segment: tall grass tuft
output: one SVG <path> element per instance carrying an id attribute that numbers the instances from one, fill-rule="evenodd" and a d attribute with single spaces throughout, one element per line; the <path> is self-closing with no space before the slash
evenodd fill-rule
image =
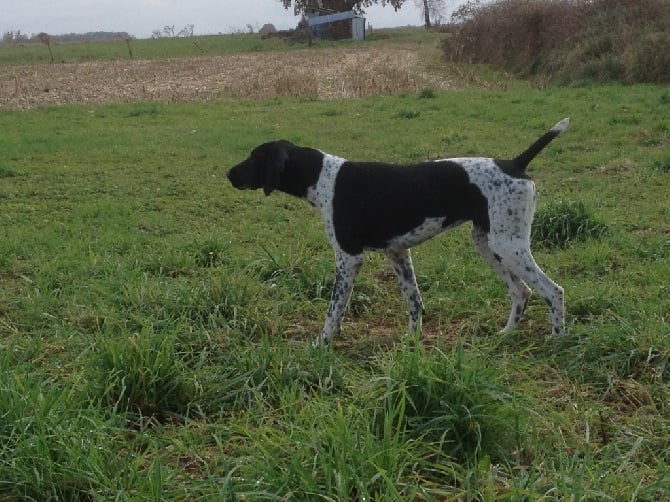
<path id="1" fill-rule="evenodd" d="M 106 450 L 98 442 L 102 434 L 102 428 L 94 413 L 85 409 L 87 403 L 81 400 L 77 394 L 36 377 L 34 370 L 27 365 L 18 364 L 11 358 L 12 350 L 0 351 L 0 500 L 88 500 L 92 491 L 105 476 L 102 472 L 107 459 Z"/>
<path id="2" fill-rule="evenodd" d="M 201 267 L 206 268 L 218 266 L 225 262 L 225 257 L 228 253 L 228 245 L 216 238 L 209 238 L 204 242 L 195 246 L 197 248 L 193 251 L 195 264 Z"/>
<path id="3" fill-rule="evenodd" d="M 158 335 L 146 331 L 128 336 L 101 339 L 99 343 L 99 363 L 94 365 L 97 378 L 97 389 L 103 402 L 115 411 L 127 412 L 145 417 L 151 417 L 161 421 L 176 414 L 180 415 L 186 413 L 193 392 L 183 374 L 182 365 L 174 352 L 175 341 L 173 336 Z"/>
<path id="4" fill-rule="evenodd" d="M 487 367 L 483 358 L 466 355 L 460 343 L 451 354 L 417 348 L 402 348 L 383 362 L 384 384 L 386 388 L 380 400 L 382 414 L 399 408 L 403 410 L 402 428 L 415 439 L 432 443 L 449 457 L 461 462 L 475 463 L 485 457 L 501 460 L 509 458 L 510 452 L 520 447 L 521 435 L 519 413 L 513 393 L 497 381 L 494 371 Z"/>
<path id="5" fill-rule="evenodd" d="M 559 200 L 545 206 L 536 212 L 532 229 L 532 240 L 534 244 L 547 248 L 555 247 L 563 248 L 575 242 L 591 239 L 597 239 L 609 234 L 609 227 L 604 223 L 595 217 L 591 210 L 582 202 Z"/>

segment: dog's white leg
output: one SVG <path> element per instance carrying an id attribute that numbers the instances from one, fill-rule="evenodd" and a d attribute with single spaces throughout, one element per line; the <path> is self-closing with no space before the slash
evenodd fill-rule
<path id="1" fill-rule="evenodd" d="M 475 245 L 478 251 L 481 255 L 504 282 L 508 290 L 512 303 L 510 314 L 507 322 L 505 326 L 500 332 L 505 332 L 513 330 L 517 327 L 525 311 L 526 306 L 531 295 L 531 289 L 518 277 L 507 269 L 491 250 L 488 243 L 488 234 L 481 228 L 473 226 L 472 231 L 472 237 Z"/>
<path id="2" fill-rule="evenodd" d="M 324 327 L 320 336 L 314 343 L 315 347 L 328 345 L 333 336 L 339 332 L 342 319 L 352 292 L 355 278 L 359 271 L 364 259 L 364 255 L 350 255 L 340 251 L 336 253 L 336 261 L 335 280 Z"/>
<path id="3" fill-rule="evenodd" d="M 390 249 L 385 252 L 391 263 L 399 282 L 402 294 L 408 306 L 409 312 L 409 335 L 421 334 L 421 320 L 424 308 L 422 298 L 417 283 L 409 249 Z"/>
<path id="4" fill-rule="evenodd" d="M 552 334 L 559 336 L 565 334 L 564 305 L 564 292 L 562 287 L 551 280 L 540 268 L 535 261 L 531 253 L 528 241 L 517 239 L 511 239 L 507 236 L 489 236 L 489 246 L 496 257 L 500 258 L 502 265 L 537 291 L 545 300 L 549 308 L 553 327 Z"/>

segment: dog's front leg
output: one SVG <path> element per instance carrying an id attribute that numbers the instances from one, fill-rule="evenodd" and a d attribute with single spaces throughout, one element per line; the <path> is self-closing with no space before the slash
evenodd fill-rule
<path id="1" fill-rule="evenodd" d="M 424 309 L 422 298 L 417 283 L 409 249 L 393 249 L 387 251 L 386 254 L 391 263 L 399 282 L 402 294 L 408 306 L 409 312 L 409 324 L 408 329 L 410 337 L 421 333 L 421 320 Z"/>
<path id="2" fill-rule="evenodd" d="M 314 346 L 327 346 L 333 336 L 339 332 L 342 319 L 352 292 L 355 278 L 359 271 L 365 257 L 362 253 L 358 255 L 350 255 L 341 251 L 336 252 L 336 261 L 335 280 L 324 327 L 320 337 L 315 341 Z"/>

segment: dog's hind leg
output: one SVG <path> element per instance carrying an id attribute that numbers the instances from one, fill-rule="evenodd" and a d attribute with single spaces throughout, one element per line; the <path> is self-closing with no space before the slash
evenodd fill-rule
<path id="1" fill-rule="evenodd" d="M 364 254 L 354 255 L 350 255 L 341 251 L 336 253 L 336 261 L 335 280 L 323 330 L 320 336 L 313 344 L 315 347 L 328 345 L 333 336 L 339 332 L 342 319 L 352 292 L 355 278 L 359 271 L 364 260 Z"/>
<path id="2" fill-rule="evenodd" d="M 531 295 L 531 289 L 516 275 L 509 270 L 502 262 L 501 257 L 495 254 L 489 246 L 487 232 L 477 226 L 473 226 L 472 231 L 472 237 L 475 245 L 478 251 L 491 267 L 500 277 L 504 282 L 508 290 L 512 305 L 509 317 L 505 326 L 500 332 L 506 332 L 515 329 L 518 325 L 525 311 L 526 306 Z"/>
<path id="3" fill-rule="evenodd" d="M 549 308 L 552 324 L 552 334 L 559 336 L 565 333 L 564 291 L 562 287 L 550 279 L 539 267 L 531 254 L 529 242 L 525 240 L 515 239 L 504 236 L 489 237 L 489 246 L 495 257 L 499 257 L 502 265 L 510 270 L 510 274 L 515 275 L 532 287 L 543 297 Z"/>
<path id="4" fill-rule="evenodd" d="M 400 285 L 401 291 L 409 310 L 409 335 L 421 334 L 421 320 L 424 309 L 422 298 L 417 283 L 412 263 L 410 249 L 388 249 L 386 254 L 391 263 Z"/>

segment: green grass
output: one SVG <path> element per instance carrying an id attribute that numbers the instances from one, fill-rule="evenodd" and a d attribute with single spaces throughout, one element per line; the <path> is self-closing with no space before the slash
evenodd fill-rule
<path id="1" fill-rule="evenodd" d="M 169 38 L 120 40 L 110 41 L 52 43 L 51 49 L 55 63 L 67 63 L 106 60 L 175 58 L 224 55 L 268 51 L 283 51 L 304 48 L 307 44 L 287 42 L 278 38 L 264 38 L 257 34 L 226 34 Z M 379 44 L 398 44 L 411 45 L 433 49 L 442 37 L 439 33 L 415 29 L 375 29 L 368 35 L 368 41 L 362 42 L 347 41 L 335 43 L 328 41 L 313 41 L 315 47 L 324 47 L 348 45 L 359 46 L 372 42 Z M 39 43 L 19 44 L 0 44 L 0 65 L 51 63 L 51 57 L 48 46 Z"/>
<path id="2" fill-rule="evenodd" d="M 329 500 L 661 500 L 670 489 L 669 295 L 670 253 L 667 153 L 670 143 L 667 89 L 653 86 L 604 86 L 575 89 L 464 90 L 333 102 L 294 99 L 55 107 L 0 114 L 0 499 Z M 537 247 L 536 261 L 567 290 L 568 334 L 560 340 L 544 339 L 550 328 L 544 303 L 534 295 L 519 331 L 498 336 L 509 306 L 502 284 L 475 253 L 465 226 L 416 248 L 414 261 L 427 308 L 423 345 L 414 348 L 405 337 L 406 311 L 384 257 L 370 256 L 357 282 L 342 334 L 329 352 L 314 351 L 308 343 L 321 329 L 332 283 L 333 257 L 317 215 L 301 201 L 282 195 L 235 191 L 225 179 L 225 171 L 261 142 L 281 137 L 351 158 L 406 162 L 454 155 L 514 156 L 565 115 L 572 119 L 570 128 L 538 157 L 529 170 L 538 186 L 538 211 L 559 219 L 576 206 L 607 228 L 607 233 L 568 235 Z"/>
<path id="3" fill-rule="evenodd" d="M 544 206 L 541 211 L 537 212 L 533 222 L 532 239 L 536 246 L 555 247 L 563 247 L 579 241 L 585 241 L 599 238 L 607 234 L 609 230 L 607 225 L 598 219 L 596 215 L 582 202 L 575 202 L 558 200 L 550 204 Z"/>
<path id="4" fill-rule="evenodd" d="M 132 59 L 146 59 L 188 57 L 207 55 L 219 55 L 272 50 L 286 50 L 294 46 L 279 39 L 264 39 L 258 34 L 214 35 L 178 38 L 140 39 L 108 41 L 82 42 L 65 42 L 52 44 L 54 62 L 81 62 L 98 60 L 130 59 L 132 51 Z M 47 45 L 31 42 L 30 44 L 0 44 L 0 65 L 20 64 L 51 63 L 51 58 Z"/>

